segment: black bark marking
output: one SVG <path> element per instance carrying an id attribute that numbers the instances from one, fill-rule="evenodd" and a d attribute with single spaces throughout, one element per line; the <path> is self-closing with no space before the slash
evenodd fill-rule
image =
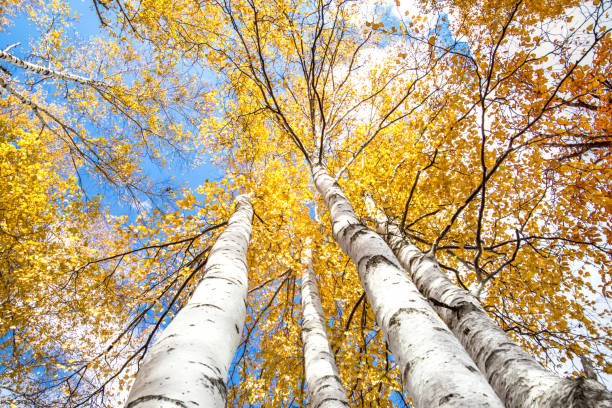
<path id="1" fill-rule="evenodd" d="M 145 395 L 147 396 L 142 396 L 126 405 L 126 408 L 132 408 L 139 404 L 150 401 L 160 401 L 169 402 L 174 404 L 178 407 L 185 408 L 189 407 L 182 401 L 175 399 L 163 396 L 164 395 Z"/>
<path id="2" fill-rule="evenodd" d="M 357 269 L 360 270 L 361 268 L 362 263 L 368 261 L 371 256 L 367 255 L 360 258 L 357 263 Z"/>
<path id="3" fill-rule="evenodd" d="M 449 401 L 454 398 L 458 397 L 458 394 L 451 393 L 443 397 L 441 397 L 438 404 L 441 406 Z"/>
<path id="4" fill-rule="evenodd" d="M 512 347 L 513 343 L 506 342 L 508 343 L 503 343 L 498 346 L 498 348 L 489 354 L 484 363 L 485 366 L 485 370 L 488 374 L 490 371 L 490 367 L 493 362 L 494 361 L 497 354 L 503 354 L 507 353 L 508 349 L 502 346 L 510 345 Z M 505 367 L 506 366 L 514 361 L 521 360 L 517 358 L 513 358 L 511 359 L 507 359 L 504 363 Z"/>
<path id="5" fill-rule="evenodd" d="M 222 397 L 225 402 L 227 396 L 227 392 L 225 383 L 222 378 L 218 377 L 212 377 L 205 375 L 202 376 L 202 381 L 206 387 L 206 383 L 210 384 L 210 388 L 215 388 Z"/>
<path id="6" fill-rule="evenodd" d="M 402 371 L 402 377 L 404 382 L 408 381 L 407 380 L 408 375 L 411 368 L 410 363 L 407 362 L 405 365 L 403 370 Z"/>
<path id="7" fill-rule="evenodd" d="M 214 372 L 218 373 L 219 375 L 221 374 L 221 370 L 217 367 L 215 367 L 205 363 L 196 361 L 191 361 L 190 359 L 189 363 L 201 365 L 205 367 Z"/>
<path id="8" fill-rule="evenodd" d="M 349 244 L 351 247 L 354 243 L 360 236 L 369 235 L 369 230 L 364 227 L 364 229 L 359 230 L 352 234 L 350 238 L 349 239 Z"/>
<path id="9" fill-rule="evenodd" d="M 341 382 L 340 378 L 336 375 L 327 375 L 323 376 L 318 379 L 317 378 L 317 382 L 323 382 L 327 383 L 328 380 L 332 379 L 339 383 L 341 383 Z M 329 354 L 328 352 L 327 354 Z"/>
<path id="10" fill-rule="evenodd" d="M 325 403 L 329 401 L 335 401 L 340 403 L 348 407 L 349 405 L 347 402 L 340 399 L 336 398 L 329 397 L 322 400 L 317 404 L 316 405 L 314 408 L 318 408 L 320 407 Z"/>
<path id="11" fill-rule="evenodd" d="M 171 334 L 165 337 L 159 339 L 158 344 L 162 342 L 177 336 L 177 334 Z"/>
<path id="12" fill-rule="evenodd" d="M 391 317 L 389 321 L 388 328 L 388 330 L 392 330 L 395 326 L 399 325 L 401 320 L 400 315 L 403 314 L 412 314 L 410 313 L 422 314 L 426 316 L 428 316 L 428 314 L 424 311 L 420 309 L 414 308 L 401 308 L 395 312 Z"/>
<path id="13" fill-rule="evenodd" d="M 477 373 L 478 371 L 478 369 L 472 366 L 468 365 L 464 366 L 470 371 L 474 373 Z"/>
<path id="14" fill-rule="evenodd" d="M 413 273 L 415 269 L 416 268 L 417 268 L 420 263 L 421 257 L 419 256 L 413 256 L 408 262 L 408 268 L 411 273 Z"/>
<path id="15" fill-rule="evenodd" d="M 338 201 L 344 201 L 347 199 L 338 193 L 332 193 L 327 196 L 327 200 L 329 204 L 333 205 L 334 204 Z"/>
<path id="16" fill-rule="evenodd" d="M 236 333 L 239 333 L 239 329 L 238 325 L 235 324 L 235 327 Z"/>
<path id="17" fill-rule="evenodd" d="M 239 281 L 238 280 L 220 276 L 205 276 L 204 280 L 205 279 L 209 280 L 216 279 L 224 280 L 228 282 L 232 285 L 240 285 L 243 283 Z"/>
<path id="18" fill-rule="evenodd" d="M 472 312 L 476 312 L 480 311 L 478 307 L 479 306 L 477 306 L 470 302 L 463 302 L 456 306 L 456 308 L 455 312 L 457 315 L 457 319 L 460 321 L 468 314 Z"/>
<path id="19" fill-rule="evenodd" d="M 197 308 L 210 307 L 215 308 L 222 311 L 224 310 L 220 307 L 212 304 L 198 303 L 200 304 L 194 304 L 190 305 L 192 309 L 193 308 Z"/>
<path id="20" fill-rule="evenodd" d="M 354 234 L 356 234 L 366 228 L 365 226 L 359 223 L 353 223 L 355 224 L 350 224 L 343 228 L 338 234 L 344 238 L 348 237 L 350 244 L 352 244 L 353 240 L 352 238 Z"/>
<path id="21" fill-rule="evenodd" d="M 372 269 L 384 264 L 384 265 L 388 265 L 397 268 L 397 266 L 390 260 L 384 256 L 382 255 L 374 255 L 369 258 L 366 263 L 366 272 L 368 272 Z"/>
<path id="22" fill-rule="evenodd" d="M 459 313 L 459 307 L 457 306 L 452 306 L 438 300 L 434 298 L 430 297 L 428 297 L 428 299 L 433 305 L 451 310 L 455 312 L 455 313 Z"/>
<path id="23" fill-rule="evenodd" d="M 447 328 L 446 330 L 445 328 L 436 326 L 435 328 L 434 326 L 434 330 L 437 331 L 446 333 L 447 332 Z"/>

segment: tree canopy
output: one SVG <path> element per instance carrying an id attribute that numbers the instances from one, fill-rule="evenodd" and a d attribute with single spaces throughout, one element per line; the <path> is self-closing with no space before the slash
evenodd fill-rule
<path id="1" fill-rule="evenodd" d="M 302 352 L 300 290 L 304 251 L 310 251 L 331 347 L 351 406 L 404 407 L 411 403 L 403 391 L 402 378 L 353 265 L 332 237 L 330 214 L 313 184 L 312 165 L 321 165 L 341 187 L 364 225 L 375 227 L 375 216 L 368 200 L 418 248 L 434 257 L 453 282 L 475 295 L 498 325 L 547 368 L 566 376 L 594 375 L 608 384 L 612 373 L 610 315 L 611 213 L 612 39 L 609 1 L 445 1 L 395 2 L 224 0 L 205 2 L 186 0 L 91 0 L 89 19 L 99 28 L 88 39 L 77 37 L 71 1 L 33 1 L 0 4 L 2 31 L 12 30 L 11 21 L 25 12 L 40 31 L 28 46 L 7 47 L 0 55 L 0 193 L 0 310 L 0 402 L 17 406 L 118 406 L 124 402 L 138 366 L 158 334 L 185 303 L 200 279 L 212 243 L 227 223 L 235 195 L 251 192 L 255 220 L 248 252 L 249 284 L 245 330 L 228 378 L 228 403 L 232 406 L 304 407 L 308 401 Z M 216 180 L 202 174 L 197 189 L 165 189 L 154 183 L 154 165 L 172 173 L 177 159 L 211 161 L 224 175 Z M 117 214 L 112 198 L 132 203 L 130 216 Z"/>

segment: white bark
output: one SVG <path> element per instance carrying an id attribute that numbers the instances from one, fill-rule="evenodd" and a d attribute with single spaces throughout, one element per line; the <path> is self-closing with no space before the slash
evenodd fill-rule
<path id="1" fill-rule="evenodd" d="M 310 396 L 310 407 L 315 408 L 345 408 L 349 406 L 346 391 L 341 382 L 326 332 L 326 326 L 312 261 L 312 251 L 308 242 L 303 253 L 303 270 L 301 281 L 302 325 L 301 334 L 302 338 L 306 380 Z"/>
<path id="2" fill-rule="evenodd" d="M 322 166 L 314 164 L 312 171 L 315 184 L 330 212 L 333 236 L 343 250 L 356 264 L 360 279 L 377 320 L 388 342 L 393 355 L 401 370 L 403 382 L 413 400 L 416 407 L 503 407 L 502 403 L 461 345 L 405 273 L 390 248 L 379 235 L 359 222 L 350 203 L 338 185 Z"/>
<path id="3" fill-rule="evenodd" d="M 402 239 L 399 227 L 387 221 L 382 214 L 376 213 L 377 231 L 382 234 L 404 268 L 409 274 L 421 293 L 429 299 L 433 299 L 446 306 L 435 307 L 442 318 L 468 352 L 508 408 L 535 408 L 574 407 L 595 408 L 612 407 L 612 396 L 599 382 L 583 378 L 573 380 L 560 377 L 544 368 L 519 346 L 490 318 L 477 299 L 468 292 L 452 283 L 433 258 L 421 252 L 415 245 Z M 371 201 L 370 206 L 373 213 L 375 207 Z"/>
<path id="4" fill-rule="evenodd" d="M 125 408 L 219 408 L 226 407 L 226 379 L 229 367 L 240 341 L 246 314 L 246 301 L 248 282 L 246 255 L 250 238 L 253 210 L 248 196 L 239 196 L 236 200 L 236 209 L 230 218 L 226 229 L 219 237 L 211 249 L 205 268 L 204 277 L 195 290 L 191 298 L 162 333 L 145 358 L 140 368 Z"/>
<path id="5" fill-rule="evenodd" d="M 13 65 L 20 67 L 36 74 L 50 76 L 59 79 L 67 80 L 94 87 L 107 87 L 108 85 L 101 81 L 96 80 L 65 72 L 58 71 L 25 61 L 8 53 L 4 50 L 0 50 L 0 60 L 4 61 Z"/>
<path id="6" fill-rule="evenodd" d="M 0 76 L 0 88 L 2 88 L 10 94 L 16 98 L 22 103 L 27 106 L 33 109 L 39 118 L 44 122 L 46 122 L 41 116 L 39 111 L 48 112 L 43 109 L 37 104 L 31 100 L 28 99 L 19 93 L 7 82 Z"/>

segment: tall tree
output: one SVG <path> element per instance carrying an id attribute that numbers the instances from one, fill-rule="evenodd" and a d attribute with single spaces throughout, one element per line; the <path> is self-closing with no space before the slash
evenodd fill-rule
<path id="1" fill-rule="evenodd" d="M 311 405 L 315 407 L 327 407 L 332 408 L 349 406 L 346 396 L 346 391 L 339 378 L 335 360 L 326 333 L 326 322 L 323 312 L 312 260 L 312 252 L 310 240 L 305 243 L 303 258 L 304 263 L 301 282 L 302 324 L 301 333 L 304 350 L 304 357 L 305 375 L 311 397 L 310 396 Z"/>
<path id="2" fill-rule="evenodd" d="M 417 407 L 437 405 L 458 406 L 464 405 L 488 407 L 502 405 L 464 350 L 433 311 L 425 299 L 402 271 L 398 261 L 382 239 L 358 220 L 348 200 L 338 185 L 321 166 L 317 165 L 313 169 L 314 181 L 329 210 L 333 234 L 339 245 L 357 266 L 360 279 L 379 323 L 402 372 L 402 379 Z"/>
<path id="3" fill-rule="evenodd" d="M 125 364 L 142 344 L 134 347 L 131 336 L 137 331 L 146 337 L 151 330 L 140 325 L 155 309 L 151 304 L 179 290 L 185 268 L 179 267 L 171 288 L 163 288 L 174 265 L 172 256 L 165 256 L 163 249 L 193 243 L 203 232 L 173 246 L 157 243 L 141 252 L 130 252 L 147 230 L 141 224 L 138 237 L 127 223 L 123 225 L 111 216 L 97 192 L 108 192 L 110 184 L 119 195 L 129 197 L 129 206 L 169 195 L 165 191 L 152 186 L 140 165 L 151 160 L 168 161 L 166 154 L 173 150 L 185 154 L 181 143 L 187 140 L 184 121 L 179 125 L 176 119 L 182 115 L 179 95 L 190 95 L 189 87 L 175 87 L 188 77 L 164 78 L 164 73 L 126 38 L 115 37 L 79 42 L 72 10 L 66 2 L 5 2 L 0 6 L 2 31 L 10 30 L 13 18 L 21 24 L 29 17 L 34 28 L 26 44 L 12 44 L 2 51 L 0 61 L 0 88 L 1 164 L 3 201 L 0 217 L 1 308 L 0 331 L 0 352 L 4 362 L 0 375 L 1 404 L 23 406 L 57 406 L 63 404 L 105 404 L 112 392 L 125 386 Z M 166 260 L 165 266 L 132 268 L 134 257 L 145 261 L 147 257 Z M 151 83 L 144 89 L 138 80 Z M 150 274 L 145 277 L 138 273 L 145 270 Z M 172 109 L 166 110 L 174 98 Z"/>
<path id="4" fill-rule="evenodd" d="M 428 20 L 419 15 L 389 23 L 359 20 L 361 9 L 349 3 L 305 5 L 296 3 L 222 2 L 194 8 L 185 2 L 165 11 L 147 3 L 149 14 L 141 15 L 134 8 L 130 22 L 136 31 L 158 43 L 169 37 L 168 49 L 204 63 L 219 71 L 225 121 L 220 127 L 216 118 L 203 122 L 203 134 L 210 136 L 209 146 L 222 145 L 228 154 L 221 156 L 230 170 L 254 180 L 276 154 L 288 163 L 306 162 L 303 171 L 332 180 L 325 187 L 328 205 L 342 198 L 329 173 L 341 182 L 357 208 L 362 208 L 361 189 L 372 190 L 385 209 L 392 209 L 413 238 L 440 256 L 444 264 L 486 301 L 502 326 L 525 336 L 522 344 L 535 352 L 548 352 L 540 345 L 570 353 L 607 346 L 605 325 L 585 317 L 585 301 L 567 301 L 568 290 L 584 300 L 580 287 L 586 282 L 569 272 L 569 264 L 543 261 L 549 253 L 572 259 L 580 251 L 599 265 L 607 255 L 607 247 L 594 240 L 581 241 L 568 234 L 568 228 L 586 220 L 592 232 L 609 212 L 595 203 L 588 213 L 566 207 L 565 220 L 555 212 L 572 190 L 558 188 L 591 170 L 601 171 L 591 159 L 577 163 L 579 169 L 558 171 L 559 150 L 572 145 L 551 141 L 566 135 L 566 119 L 557 122 L 555 115 L 566 116 L 573 88 L 567 87 L 593 53 L 605 46 L 609 35 L 603 23 L 607 5 L 598 4 L 583 14 L 594 26 L 562 34 L 564 41 L 555 41 L 556 33 L 540 21 L 567 22 L 562 3 L 547 8 L 538 3 L 486 4 L 478 8 L 477 20 L 466 18 L 472 3 L 452 3 L 452 14 Z M 526 314 L 513 293 L 535 293 L 542 301 L 531 302 L 533 309 Z M 587 334 L 563 326 L 563 309 L 569 310 L 575 322 L 586 325 Z M 337 231 L 344 226 L 333 221 L 333 231 L 348 253 L 353 249 Z M 555 310 L 547 320 L 540 317 L 546 307 Z M 591 179 L 589 186 L 598 190 L 600 181 Z M 360 229 L 358 217 L 352 216 L 354 230 Z M 554 220 L 543 227 L 538 219 Z M 561 285 L 560 275 L 572 275 Z M 539 268 L 526 268 L 535 259 Z M 342 207 L 347 215 L 353 212 L 349 206 Z M 339 215 L 337 204 L 329 213 Z M 537 330 L 541 323 L 551 330 Z"/>
<path id="5" fill-rule="evenodd" d="M 418 288 L 437 308 L 439 314 L 457 337 L 508 407 L 524 407 L 528 406 L 547 407 L 565 406 L 574 407 L 604 406 L 612 401 L 612 396 L 595 378 L 581 377 L 573 380 L 560 377 L 546 369 L 515 343 L 488 315 L 478 300 L 467 291 L 456 285 L 444 274 L 431 254 L 425 254 L 415 245 L 404 239 L 401 231 L 398 226 L 390 223 L 383 214 L 376 210 L 376 204 L 369 198 L 368 204 L 377 225 L 377 230 L 391 247 L 402 265 L 412 278 Z"/>
<path id="6" fill-rule="evenodd" d="M 178 406 L 193 407 L 226 407 L 226 378 L 243 330 L 246 311 L 246 298 L 248 286 L 248 271 L 246 256 L 251 232 L 252 208 L 249 196 L 238 196 L 236 200 L 236 207 L 227 227 L 212 247 L 206 261 L 203 279 L 197 286 L 189 300 L 153 344 L 139 371 L 125 407 L 174 407 Z"/>
<path id="7" fill-rule="evenodd" d="M 607 58 L 610 44 L 605 3 L 547 2 L 447 2 L 427 11 L 393 6 L 367 6 L 349 2 L 325 3 L 230 1 L 199 4 L 179 1 L 168 4 L 150 1 L 93 2 L 99 8 L 101 21 L 152 45 L 160 65 L 175 68 L 181 64 L 214 73 L 215 105 L 199 124 L 204 145 L 227 172 L 228 188 L 254 192 L 255 224 L 250 255 L 253 302 L 247 308 L 246 330 L 229 378 L 242 381 L 229 389 L 228 396 L 238 407 L 266 399 L 273 406 L 304 406 L 304 360 L 300 350 L 296 291 L 302 240 L 311 236 L 321 254 L 312 262 L 319 275 L 322 305 L 329 329 L 329 341 L 351 405 L 393 406 L 388 397 L 404 383 L 416 404 L 459 404 L 467 377 L 457 375 L 442 387 L 420 387 L 418 377 L 438 381 L 444 376 L 410 354 L 411 349 L 425 346 L 416 339 L 430 339 L 434 350 L 452 350 L 451 371 L 469 376 L 495 398 L 476 366 L 434 312 L 429 299 L 420 296 L 385 243 L 372 231 L 362 193 L 368 191 L 405 238 L 438 260 L 440 266 L 475 295 L 499 326 L 551 369 L 580 356 L 594 360 L 596 370 L 609 370 L 610 335 L 604 306 L 590 303 L 604 295 L 609 251 L 607 232 L 609 172 Z M 185 212 L 202 205 L 196 214 L 166 214 L 155 229 L 139 224 L 125 239 L 175 242 L 191 261 L 196 227 L 227 219 L 228 193 L 218 193 L 200 203 L 189 193 L 179 204 Z M 189 267 L 162 271 L 138 267 L 123 276 L 137 277 L 138 285 L 152 285 L 155 294 L 129 293 L 167 320 L 194 286 L 190 260 Z M 407 292 L 422 313 L 402 313 L 391 319 L 396 310 L 413 311 L 412 305 L 400 304 Z M 329 222 L 333 236 L 356 262 L 352 265 L 329 236 Z M 164 257 L 132 257 L 150 267 Z M 219 185 L 204 184 L 203 193 L 218 192 Z M 391 277 L 406 289 L 390 288 Z M 576 18 L 565 32 L 555 25 L 568 23 Z M 144 335 L 153 336 L 162 319 Z M 311 220 L 320 209 L 323 223 Z M 170 295 L 156 297 L 164 286 Z M 136 355 L 146 353 L 148 340 Z"/>

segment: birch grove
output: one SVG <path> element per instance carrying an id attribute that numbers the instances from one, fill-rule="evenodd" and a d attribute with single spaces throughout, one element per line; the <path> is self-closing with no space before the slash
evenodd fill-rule
<path id="1" fill-rule="evenodd" d="M 502 407 L 503 405 L 460 344 L 436 314 L 411 281 L 407 279 L 391 250 L 378 235 L 359 222 L 348 200 L 332 177 L 319 165 L 313 168 L 313 181 L 329 209 L 333 235 L 342 249 L 349 255 L 357 267 L 360 278 L 379 324 L 389 341 L 390 347 L 400 367 L 404 384 L 417 407 L 444 406 Z"/>
<path id="2" fill-rule="evenodd" d="M 222 0 L 209 2 L 138 0 L 91 1 L 90 14 L 81 21 L 98 34 L 83 40 L 70 1 L 10 0 L 0 10 L 0 29 L 15 16 L 30 18 L 39 29 L 25 45 L 0 51 L 0 192 L 11 201 L 0 210 L 0 352 L 8 368 L 0 373 L 0 404 L 30 407 L 222 407 L 493 407 L 609 407 L 612 345 L 610 326 L 610 170 L 612 3 L 581 0 L 486 1 L 454 0 L 401 2 Z M 118 206 L 108 201 L 108 185 L 121 198 Z"/>

